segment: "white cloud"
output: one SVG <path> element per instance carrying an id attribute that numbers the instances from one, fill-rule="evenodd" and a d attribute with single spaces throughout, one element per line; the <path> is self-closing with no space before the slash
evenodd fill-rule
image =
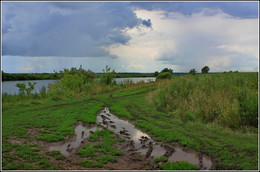
<path id="1" fill-rule="evenodd" d="M 217 48 L 221 48 L 226 50 L 229 51 L 237 52 L 241 53 L 254 57 L 259 58 L 258 52 L 258 48 L 256 46 L 242 45 L 219 45 L 221 46 L 217 46 Z"/>
<path id="2" fill-rule="evenodd" d="M 160 63 L 156 66 L 163 66 L 163 64 L 167 64 L 174 65 L 175 69 L 173 70 L 188 71 L 192 68 L 197 68 L 198 72 L 204 65 L 209 65 L 212 71 L 222 71 L 231 69 L 238 70 L 242 70 L 246 68 L 245 65 L 251 69 L 256 66 L 252 66 L 252 56 L 255 63 L 258 61 L 258 19 L 244 19 L 233 17 L 220 10 L 215 10 L 205 9 L 198 13 L 195 13 L 191 15 L 183 15 L 182 13 L 174 12 L 168 12 L 161 10 L 148 11 L 148 10 L 139 9 L 135 11 L 137 17 L 145 20 L 150 19 L 152 23 L 152 29 L 142 28 L 138 27 L 125 29 L 124 34 L 131 37 L 131 38 L 126 45 L 118 44 L 114 44 L 103 48 L 110 54 L 117 57 L 126 60 L 129 64 L 133 59 L 139 62 L 143 61 L 153 63 Z M 143 64 L 148 69 L 150 66 Z"/>
<path id="3" fill-rule="evenodd" d="M 20 70 L 25 73 L 29 73 L 33 71 L 34 69 L 31 67 L 25 67 Z"/>

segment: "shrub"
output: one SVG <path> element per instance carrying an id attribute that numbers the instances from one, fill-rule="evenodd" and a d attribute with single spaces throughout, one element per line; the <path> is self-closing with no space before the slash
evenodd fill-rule
<path id="1" fill-rule="evenodd" d="M 156 78 L 156 80 L 165 79 L 171 79 L 172 75 L 170 72 L 162 72 L 164 73 L 160 73 Z"/>
<path id="2" fill-rule="evenodd" d="M 25 83 L 17 83 L 16 86 L 17 87 L 19 88 L 19 93 L 21 96 L 28 95 L 28 96 L 32 94 L 34 90 L 34 88 L 36 84 L 37 83 L 34 83 L 28 82 L 28 86 L 30 87 L 27 88 Z"/>
<path id="3" fill-rule="evenodd" d="M 112 84 L 116 75 L 114 70 L 111 71 L 110 67 L 108 67 L 108 64 L 105 68 L 104 70 L 103 68 L 103 73 L 101 77 L 101 82 L 107 85 Z"/>

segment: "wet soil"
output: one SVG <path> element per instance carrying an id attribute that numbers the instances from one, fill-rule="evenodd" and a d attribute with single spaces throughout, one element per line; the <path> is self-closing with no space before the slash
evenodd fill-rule
<path id="1" fill-rule="evenodd" d="M 39 153 L 46 155 L 46 152 L 55 150 L 59 150 L 66 158 L 62 160 L 57 160 L 53 157 L 50 157 L 50 162 L 55 165 L 59 166 L 61 170 L 89 170 L 93 169 L 97 170 L 158 170 L 158 164 L 154 163 L 154 158 L 164 156 L 168 158 L 168 162 L 186 161 L 199 167 L 200 170 L 207 170 L 211 168 L 213 164 L 209 157 L 186 147 L 183 147 L 176 143 L 169 143 L 157 142 L 147 134 L 139 130 L 132 124 L 127 121 L 118 118 L 109 112 L 109 108 L 105 108 L 97 115 L 96 124 L 90 124 L 79 122 L 75 124 L 75 135 L 68 138 L 60 142 L 52 143 L 48 143 L 33 139 L 41 134 L 37 131 L 40 129 L 29 129 L 28 132 L 29 139 L 10 138 L 8 142 L 17 143 L 33 143 L 43 147 Z M 125 142 L 120 142 L 113 145 L 119 150 L 124 152 L 124 154 L 117 158 L 119 160 L 115 163 L 111 163 L 105 164 L 103 168 L 87 168 L 77 164 L 84 159 L 79 157 L 76 153 L 84 144 L 94 144 L 87 140 L 90 134 L 101 129 L 107 129 L 112 130 L 117 137 L 125 139 Z"/>

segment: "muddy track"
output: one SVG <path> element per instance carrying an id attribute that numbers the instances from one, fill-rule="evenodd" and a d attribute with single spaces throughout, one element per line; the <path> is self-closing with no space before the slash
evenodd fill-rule
<path id="1" fill-rule="evenodd" d="M 115 99 L 119 99 L 123 98 L 137 95 L 147 93 L 154 90 L 154 89 L 150 90 L 137 93 L 127 95 L 115 97 L 112 97 L 112 93 L 111 96 L 110 95 L 111 98 L 117 100 Z"/>
<path id="2" fill-rule="evenodd" d="M 102 102 L 105 103 L 107 103 L 102 100 L 96 99 L 88 99 L 86 100 L 80 101 L 71 103 L 61 104 L 53 105 L 45 107 L 38 108 L 26 110 L 20 111 L 16 111 L 17 113 L 21 113 L 29 111 L 36 111 L 41 110 L 52 109 L 56 109 L 62 107 L 74 105 L 82 103 L 90 103 L 96 101 Z"/>
<path id="3" fill-rule="evenodd" d="M 132 106 L 131 105 L 127 105 L 126 108 L 129 113 L 135 118 L 131 120 L 133 122 L 137 120 L 146 120 L 144 119 L 143 118 L 139 116 L 135 113 L 132 111 Z"/>

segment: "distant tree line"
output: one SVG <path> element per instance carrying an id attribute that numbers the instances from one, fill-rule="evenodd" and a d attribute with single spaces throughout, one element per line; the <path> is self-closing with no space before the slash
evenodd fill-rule
<path id="1" fill-rule="evenodd" d="M 173 69 L 168 68 L 164 68 L 161 72 L 156 71 L 154 74 L 154 75 L 156 78 L 157 79 L 171 79 L 171 78 L 173 74 Z M 210 68 L 207 66 L 203 67 L 201 70 L 202 74 L 205 74 L 209 72 Z M 189 74 L 194 75 L 198 72 L 194 69 L 191 69 L 189 72 Z"/>
<path id="2" fill-rule="evenodd" d="M 19 73 L 21 74 L 5 73 L 3 70 L 2 73 L 2 81 L 7 81 L 24 80 L 39 80 L 56 79 L 60 79 L 58 75 L 54 73 L 54 74 L 43 73 L 37 74 L 25 74 Z"/>

